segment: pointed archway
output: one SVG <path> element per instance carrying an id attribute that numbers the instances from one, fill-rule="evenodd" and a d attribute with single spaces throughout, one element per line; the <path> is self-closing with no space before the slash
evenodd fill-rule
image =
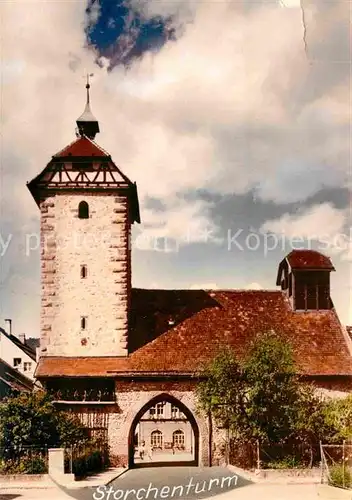
<path id="1" fill-rule="evenodd" d="M 178 399 L 170 394 L 163 393 L 149 400 L 138 412 L 135 416 L 131 425 L 128 438 L 128 456 L 129 468 L 167 466 L 199 466 L 199 429 L 195 418 L 189 408 Z M 191 439 L 192 441 L 191 452 L 188 456 L 184 453 L 179 456 L 173 452 L 174 441 L 172 444 L 172 450 L 173 456 L 171 461 L 169 456 L 160 456 L 157 458 L 153 457 L 153 461 L 138 461 L 136 458 L 136 442 L 137 428 L 140 424 L 144 415 L 153 408 L 157 407 L 160 404 L 169 404 L 174 408 L 178 408 L 183 417 L 183 423 L 187 422 L 191 430 Z M 179 435 L 177 424 L 176 425 L 177 429 L 171 427 L 178 419 L 160 419 L 159 422 L 170 426 L 169 430 L 173 436 Z M 158 442 L 164 444 L 164 440 L 160 436 L 160 431 L 153 430 L 151 433 L 152 437 L 152 444 Z M 151 422 L 158 421 L 158 417 L 149 419 Z"/>

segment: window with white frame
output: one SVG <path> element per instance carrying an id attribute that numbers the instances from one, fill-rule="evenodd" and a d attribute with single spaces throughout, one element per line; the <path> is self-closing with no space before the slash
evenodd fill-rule
<path id="1" fill-rule="evenodd" d="M 173 446 L 177 448 L 177 447 L 180 448 L 184 447 L 185 443 L 185 436 L 183 431 L 181 430 L 177 430 L 173 432 Z"/>
<path id="2" fill-rule="evenodd" d="M 164 416 L 164 407 L 165 403 L 163 402 L 159 403 L 157 403 L 156 408 L 156 413 L 157 417 L 161 417 Z"/>
<path id="3" fill-rule="evenodd" d="M 160 430 L 156 430 L 151 433 L 150 440 L 151 446 L 154 448 L 162 448 L 163 446 L 163 435 L 161 431 Z"/>

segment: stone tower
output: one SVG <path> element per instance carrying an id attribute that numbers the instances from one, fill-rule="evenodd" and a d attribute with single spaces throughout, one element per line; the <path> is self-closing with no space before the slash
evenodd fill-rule
<path id="1" fill-rule="evenodd" d="M 85 111 L 77 121 L 77 139 L 54 156 L 42 172 L 27 185 L 40 210 L 41 218 L 41 276 L 42 288 L 41 311 L 41 356 L 126 356 L 128 352 L 128 318 L 131 284 L 130 228 L 133 223 L 140 222 L 137 189 L 136 184 L 130 181 L 113 162 L 109 154 L 94 142 L 95 135 L 99 132 L 99 124 L 91 112 L 89 98 L 89 82 L 87 81 L 87 101 Z"/>

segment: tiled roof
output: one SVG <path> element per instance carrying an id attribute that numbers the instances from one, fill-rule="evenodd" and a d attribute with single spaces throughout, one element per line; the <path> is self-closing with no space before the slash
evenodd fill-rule
<path id="1" fill-rule="evenodd" d="M 293 250 L 288 254 L 286 258 L 290 265 L 292 269 L 319 269 L 334 270 L 334 268 L 330 259 L 330 258 L 324 255 L 319 252 L 312 250 Z"/>
<path id="2" fill-rule="evenodd" d="M 352 375 L 352 359 L 335 310 L 304 312 L 293 312 L 285 295 L 280 291 L 244 291 L 162 290 L 152 290 L 132 289 L 132 309 L 129 339 L 131 354 L 127 357 L 85 358 L 56 358 L 44 357 L 40 360 L 36 375 L 40 377 L 53 376 L 111 376 L 124 373 L 193 373 L 214 356 L 222 344 L 229 344 L 240 357 L 245 355 L 254 338 L 264 332 L 274 330 L 293 346 L 299 373 L 310 375 Z"/>
<path id="3" fill-rule="evenodd" d="M 104 151 L 101 147 L 87 137 L 84 136 L 79 138 L 66 147 L 62 150 L 53 156 L 53 158 L 59 158 L 72 156 L 75 157 L 109 157 L 108 153 Z"/>
<path id="4" fill-rule="evenodd" d="M 32 390 L 34 385 L 32 381 L 27 377 L 14 368 L 4 361 L 5 360 L 0 359 L 0 380 L 9 387 L 14 390 L 27 392 Z"/>
<path id="5" fill-rule="evenodd" d="M 34 352 L 36 352 L 36 350 L 40 345 L 40 340 L 39 338 L 35 338 L 31 337 L 27 339 L 26 338 L 25 342 L 28 347 Z"/>

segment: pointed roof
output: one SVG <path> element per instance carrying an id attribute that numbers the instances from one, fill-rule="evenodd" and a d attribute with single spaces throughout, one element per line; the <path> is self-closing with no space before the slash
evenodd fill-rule
<path id="1" fill-rule="evenodd" d="M 89 75 L 87 75 L 87 85 L 86 83 L 87 96 L 86 105 L 83 113 L 76 121 L 79 133 L 82 137 L 84 135 L 94 140 L 96 134 L 100 132 L 98 120 L 94 116 L 91 110 L 90 105 L 90 98 L 89 91 L 90 87 L 89 80 Z"/>
<path id="2" fill-rule="evenodd" d="M 90 105 L 87 101 L 84 112 L 82 114 L 77 120 L 77 122 L 97 122 L 98 124 L 97 120 L 94 116 L 90 108 Z"/>
<path id="3" fill-rule="evenodd" d="M 53 154 L 53 158 L 74 157 L 105 157 L 109 159 L 110 155 L 92 140 L 85 136 L 81 136 L 63 149 L 54 155 Z"/>

